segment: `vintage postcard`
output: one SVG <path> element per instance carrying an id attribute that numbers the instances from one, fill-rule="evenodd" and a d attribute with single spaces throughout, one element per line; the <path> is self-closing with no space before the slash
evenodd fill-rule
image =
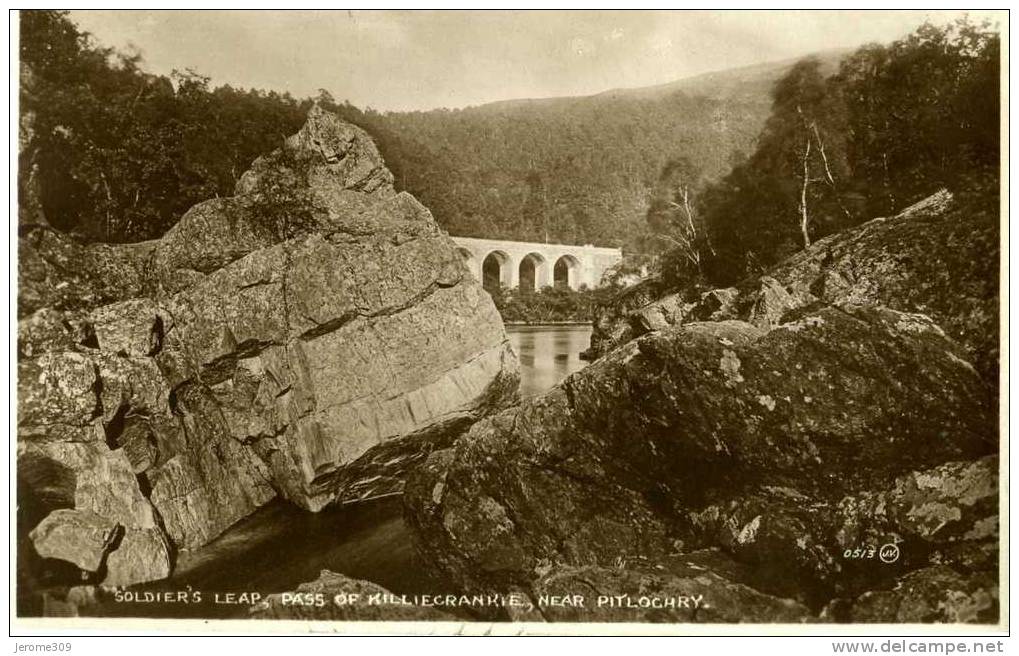
<path id="1" fill-rule="evenodd" d="M 231 11 L 25 10 L 13 13 L 16 189 L 16 440 L 12 439 L 12 631 L 147 627 L 155 632 L 403 632 L 803 634 L 984 633 L 1008 628 L 1006 451 L 1002 272 L 1007 11 Z"/>

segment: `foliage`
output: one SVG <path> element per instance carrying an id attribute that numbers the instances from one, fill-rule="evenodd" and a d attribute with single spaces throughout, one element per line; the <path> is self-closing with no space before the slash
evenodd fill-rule
<path id="1" fill-rule="evenodd" d="M 887 46 L 867 45 L 844 60 L 836 74 L 824 78 L 818 61 L 807 59 L 794 66 L 772 89 L 772 114 L 766 121 L 754 152 L 721 180 L 706 185 L 697 196 L 696 211 L 704 219 L 713 249 L 701 249 L 703 273 L 716 284 L 729 284 L 746 275 L 752 275 L 819 238 L 876 216 L 888 215 L 943 187 L 957 189 L 973 178 L 996 178 L 999 166 L 999 36 L 986 25 L 962 19 L 944 28 L 926 24 L 905 38 Z M 671 284 L 680 285 L 689 281 L 688 249 L 681 246 L 664 255 L 661 269 Z M 651 227 L 661 223 L 661 217 L 649 212 L 647 219 Z"/>
<path id="2" fill-rule="evenodd" d="M 589 322 L 593 320 L 596 306 L 607 299 L 618 290 L 610 287 L 574 290 L 567 287 L 549 286 L 537 291 L 503 288 L 491 292 L 494 302 L 504 321 L 520 322 L 536 324 L 560 322 Z"/>
<path id="3" fill-rule="evenodd" d="M 843 135 L 844 108 L 832 99 L 816 59 L 806 59 L 793 67 L 776 85 L 773 91 L 773 110 L 758 140 L 756 151 L 724 179 L 705 191 L 701 208 L 713 240 L 718 246 L 711 272 L 716 276 L 720 266 L 749 274 L 807 245 L 814 239 L 852 225 L 857 220 L 847 211 L 839 193 L 848 174 Z"/>
<path id="4" fill-rule="evenodd" d="M 891 213 L 927 194 L 934 187 L 955 185 L 960 177 L 978 169 L 999 169 L 1000 89 L 1000 37 L 986 24 L 960 20 L 944 29 L 926 23 L 909 36 L 886 47 L 872 46 L 862 49 L 846 61 L 833 81 L 848 109 L 850 121 L 847 149 L 860 177 L 873 185 L 868 200 L 870 212 L 878 215 Z"/>
<path id="5" fill-rule="evenodd" d="M 795 64 L 772 89 L 770 118 L 762 84 L 780 69 L 736 75 L 732 93 L 711 92 L 709 82 L 586 97 L 504 102 L 452 111 L 382 113 L 334 101 L 324 90 L 316 100 L 374 136 L 400 187 L 416 195 L 452 235 L 623 246 L 628 255 L 657 253 L 679 243 L 660 260 L 663 274 L 676 281 L 702 277 L 725 284 L 774 263 L 809 242 L 873 216 L 887 215 L 942 186 L 957 187 L 964 178 L 998 174 L 1000 38 L 985 25 L 963 20 L 946 28 L 925 25 L 892 45 L 869 45 L 846 57 L 833 75 L 827 74 L 832 58 Z M 20 17 L 22 135 L 26 142 L 18 170 L 36 170 L 43 210 L 52 225 L 94 241 L 137 241 L 160 236 L 191 206 L 210 197 L 232 195 L 239 177 L 257 156 L 277 149 L 303 122 L 311 101 L 273 92 L 210 86 L 209 79 L 191 70 L 160 77 L 143 72 L 139 56 L 101 47 L 59 11 L 24 11 Z M 269 181 L 256 198 L 264 229 L 279 235 L 301 230 L 310 210 L 305 195 Z"/>
<path id="6" fill-rule="evenodd" d="M 625 246 L 631 251 L 659 247 L 641 241 L 648 233 L 643 220 L 658 171 L 669 158 L 685 155 L 711 177 L 725 173 L 732 153 L 749 148 L 768 110 L 760 91 L 732 97 L 709 97 L 702 88 L 693 96 L 678 90 L 651 94 L 610 93 L 597 96 L 500 103 L 451 111 L 384 113 L 336 102 L 324 91 L 318 102 L 373 135 L 400 188 L 415 194 L 451 234 L 529 241 Z M 142 72 L 139 59 L 100 46 L 73 24 L 64 11 L 21 12 L 22 111 L 31 121 L 34 138 L 25 158 L 38 165 L 44 211 L 54 226 L 99 241 L 136 241 L 160 236 L 193 204 L 214 196 L 231 195 L 239 177 L 257 156 L 274 150 L 301 125 L 311 102 L 272 92 L 211 86 L 209 79 L 191 70 L 160 77 Z"/>
<path id="7" fill-rule="evenodd" d="M 225 86 L 210 90 L 209 79 L 190 71 L 166 76 L 148 75 L 139 69 L 140 57 L 124 55 L 96 45 L 88 34 L 78 30 L 64 12 L 26 11 L 21 13 L 22 80 L 20 98 L 24 126 L 26 122 L 33 136 L 20 170 L 38 164 L 43 208 L 50 223 L 59 229 L 76 232 L 88 240 L 124 242 L 153 238 L 165 232 L 191 206 L 210 197 L 232 194 L 235 182 L 256 156 L 280 146 L 283 136 L 297 131 L 311 102 L 300 103 L 285 94 L 238 90 Z"/>
<path id="8" fill-rule="evenodd" d="M 707 183 L 700 169 L 686 157 L 671 159 L 663 169 L 653 193 L 647 216 L 648 223 L 655 237 L 671 249 L 672 256 L 666 262 L 673 270 L 669 275 L 678 278 L 694 278 L 699 279 L 703 277 L 702 260 L 706 257 L 713 256 L 715 252 L 702 215 L 698 210 L 698 197 Z"/>
<path id="9" fill-rule="evenodd" d="M 381 115 L 366 113 L 363 126 L 375 136 L 399 184 L 419 198 L 447 230 L 456 235 L 541 242 L 591 244 L 641 250 L 639 239 L 649 233 L 643 220 L 660 168 L 669 158 L 684 155 L 697 162 L 706 175 L 719 176 L 725 173 L 730 152 L 749 147 L 767 111 L 766 104 L 692 97 L 678 92 L 659 97 L 599 96 L 496 104 L 458 110 L 440 110 Z"/>

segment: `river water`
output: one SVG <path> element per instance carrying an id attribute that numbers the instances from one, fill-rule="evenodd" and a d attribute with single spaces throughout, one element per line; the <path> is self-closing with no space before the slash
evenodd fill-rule
<path id="1" fill-rule="evenodd" d="M 263 595 L 294 590 L 299 584 L 315 579 L 323 568 L 377 583 L 399 594 L 439 594 L 452 592 L 445 583 L 431 576 L 419 560 L 402 517 L 402 500 L 397 496 L 341 507 L 328 508 L 319 513 L 305 513 L 283 500 L 273 501 L 243 520 L 208 545 L 194 552 L 180 554 L 172 578 L 136 588 L 137 593 L 197 590 L 203 594 L 201 604 L 130 603 L 107 598 L 101 604 L 102 614 L 112 616 L 239 618 L 246 616 L 248 603 L 217 603 L 217 598 L 229 600 L 228 593 L 257 592 Z M 590 325 L 507 326 L 510 342 L 520 361 L 521 395 L 528 396 L 542 392 L 585 365 L 578 355 L 589 345 Z"/>
<path id="2" fill-rule="evenodd" d="M 589 347 L 592 329 L 590 325 L 537 325 L 533 326 L 506 326 L 510 342 L 520 361 L 521 381 L 520 391 L 523 396 L 531 396 L 542 392 L 550 388 L 568 375 L 584 367 L 586 363 L 580 359 L 580 353 Z"/>

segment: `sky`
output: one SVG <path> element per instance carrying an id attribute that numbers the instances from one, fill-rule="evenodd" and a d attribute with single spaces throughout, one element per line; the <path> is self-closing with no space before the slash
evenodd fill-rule
<path id="1" fill-rule="evenodd" d="M 144 69 L 159 75 L 190 68 L 220 84 L 285 91 L 302 98 L 326 89 L 337 99 L 380 110 L 456 108 L 506 99 L 586 95 L 614 88 L 658 85 L 705 72 L 791 58 L 827 49 L 859 46 L 870 41 L 888 42 L 906 34 L 927 19 L 942 24 L 962 14 L 949 11 L 346 11 L 166 11 L 74 10 L 70 16 L 101 44 L 142 53 Z M 975 19 L 992 12 L 970 12 Z"/>

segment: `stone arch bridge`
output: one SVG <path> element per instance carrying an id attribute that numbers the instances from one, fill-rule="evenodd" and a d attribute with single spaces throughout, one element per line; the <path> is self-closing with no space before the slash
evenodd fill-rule
<path id="1" fill-rule="evenodd" d="M 548 244 L 459 237 L 452 237 L 468 269 L 490 290 L 498 286 L 535 290 L 548 286 L 565 286 L 575 290 L 585 286 L 591 288 L 598 286 L 605 271 L 622 260 L 622 251 L 617 248 L 556 244 Z"/>

